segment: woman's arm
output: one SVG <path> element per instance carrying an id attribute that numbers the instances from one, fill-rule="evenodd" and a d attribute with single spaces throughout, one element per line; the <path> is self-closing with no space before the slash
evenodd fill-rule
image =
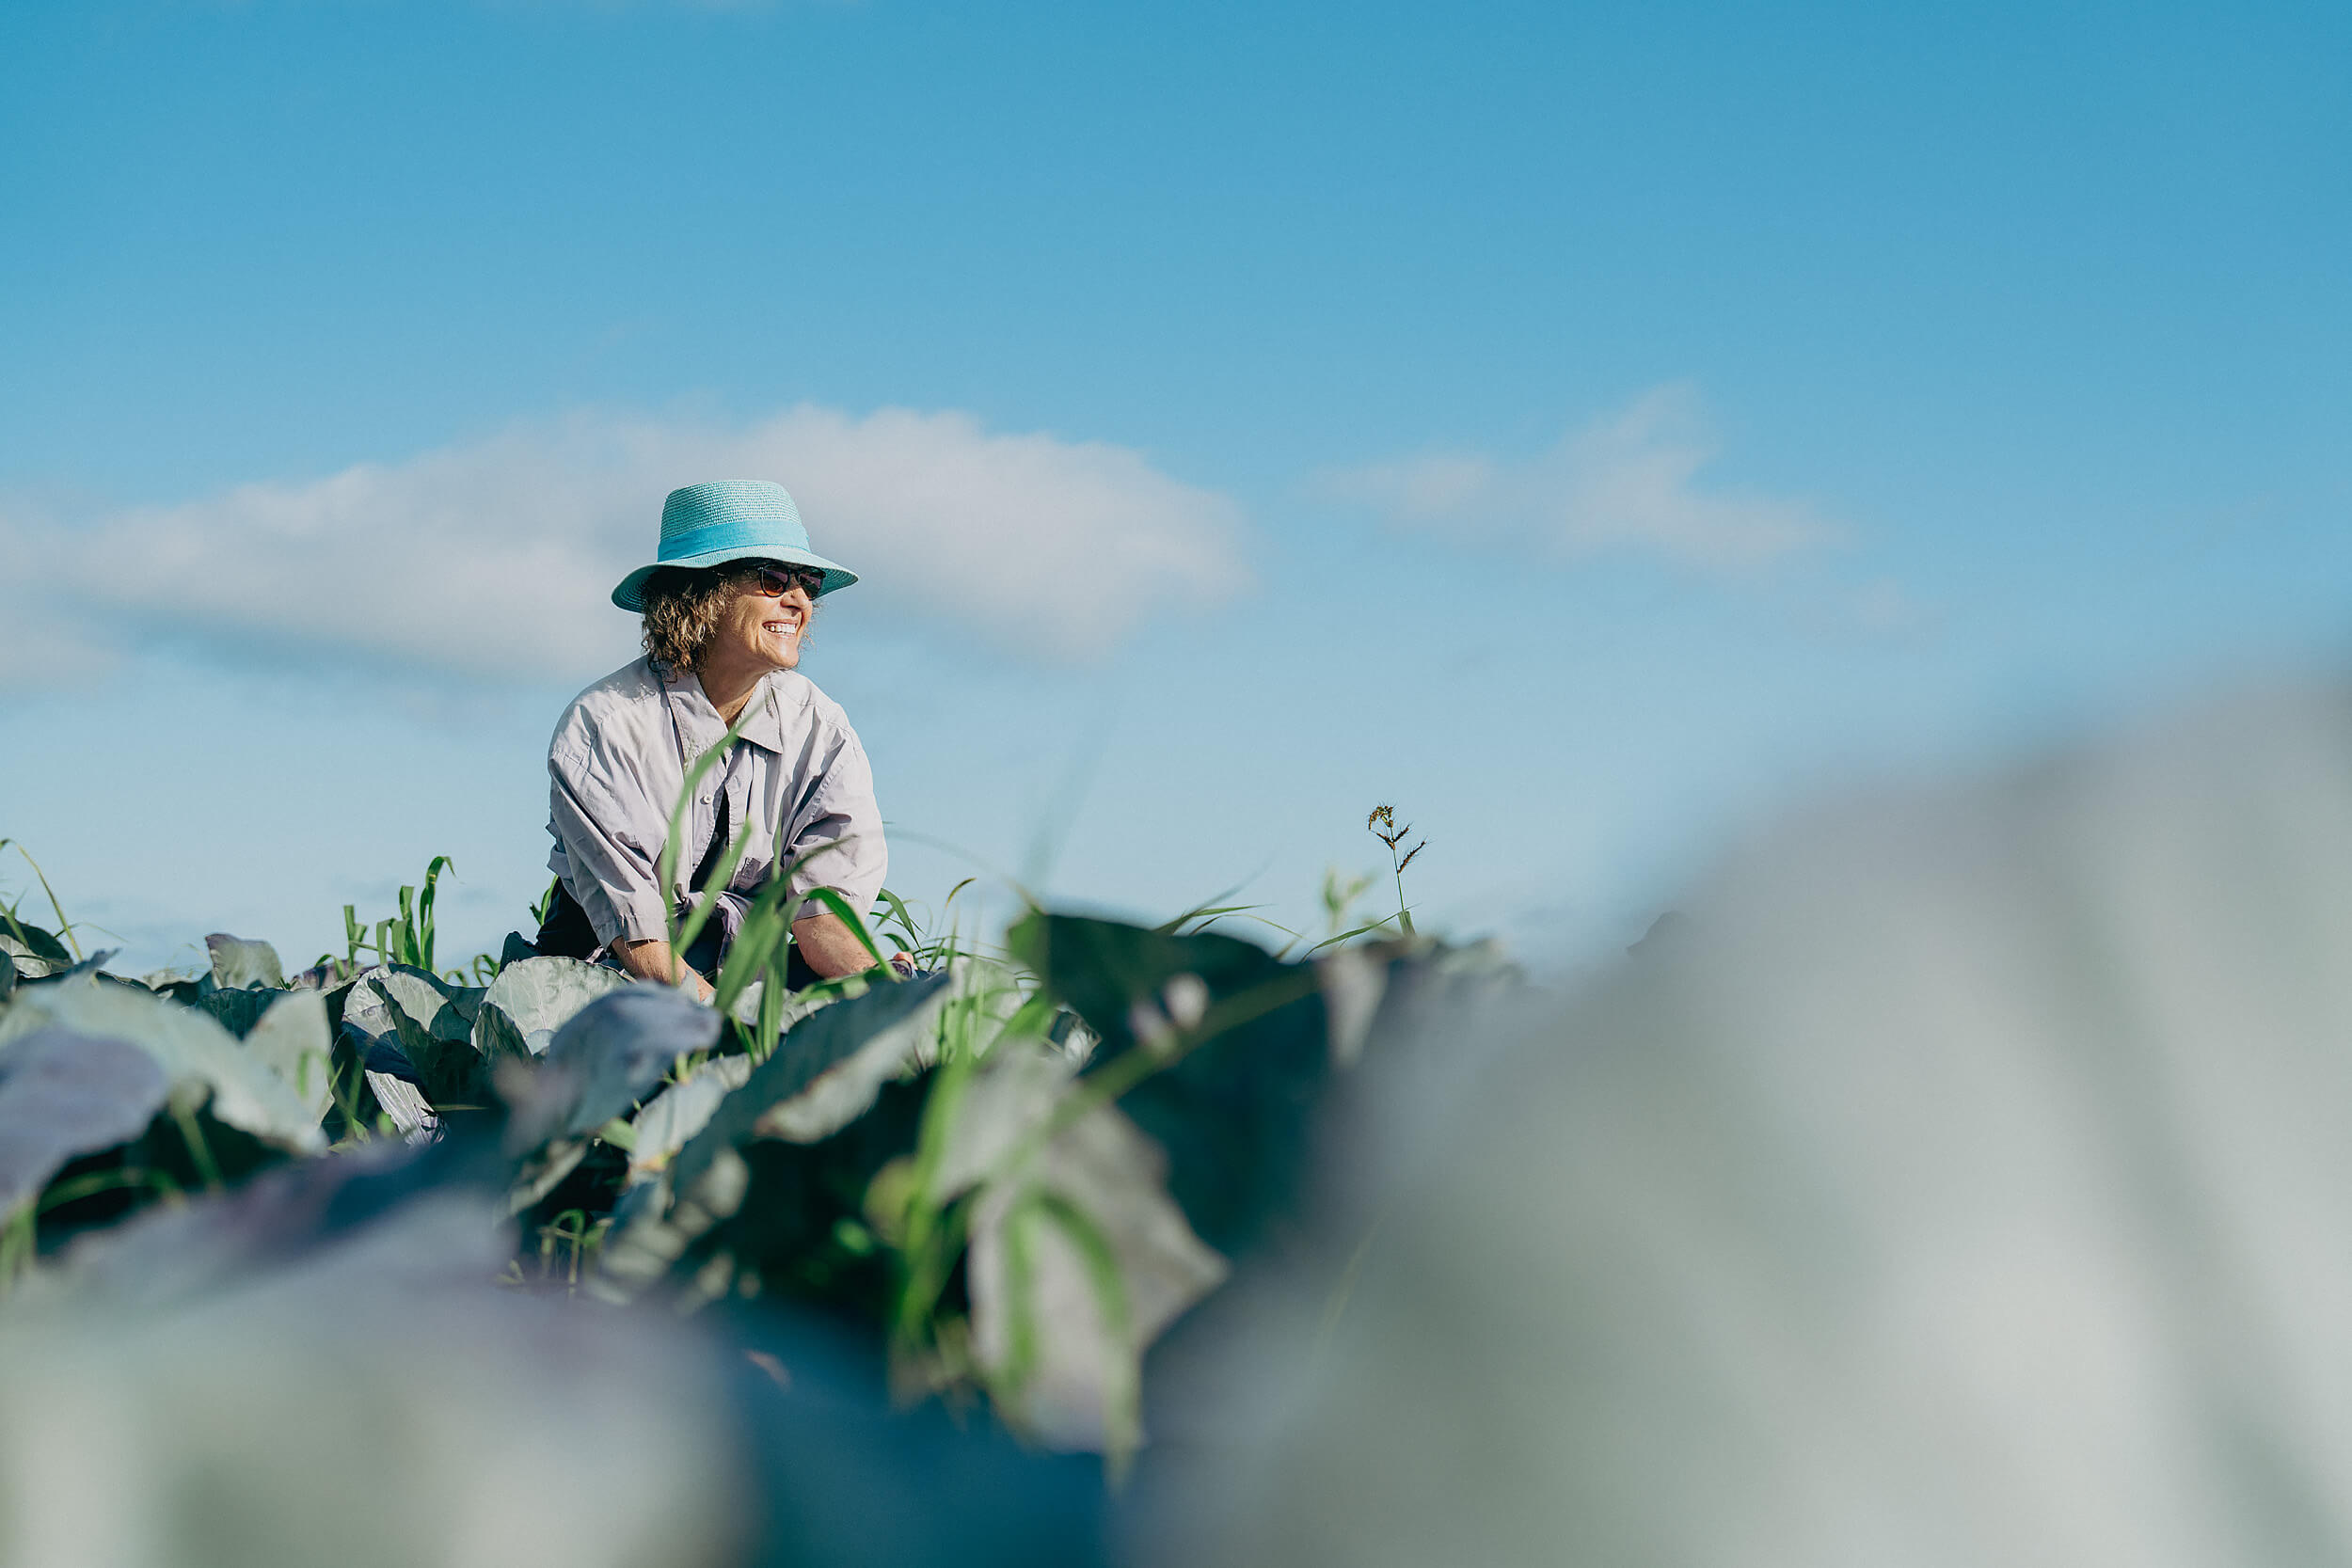
<path id="1" fill-rule="evenodd" d="M 674 984 L 685 978 L 690 992 L 707 1005 L 715 995 L 714 989 L 702 975 L 675 957 L 667 940 L 655 939 L 641 941 L 621 941 L 613 943 L 611 950 L 625 969 L 640 979 Z M 851 936 L 851 945 L 858 945 Z"/>
<path id="2" fill-rule="evenodd" d="M 830 911 L 821 911 L 794 922 L 793 938 L 812 969 L 823 979 L 860 973 L 875 966 L 872 957 L 845 923 Z M 637 978 L 673 984 L 682 975 L 688 977 L 688 990 L 706 1005 L 713 1000 L 715 990 L 701 974 L 676 958 L 666 940 L 614 942 L 612 951 L 622 965 Z"/>
<path id="3" fill-rule="evenodd" d="M 870 766 L 856 736 L 835 706 L 827 702 L 819 713 L 819 731 L 826 743 L 822 771 L 796 811 L 778 850 L 778 860 L 790 878 L 791 892 L 805 897 L 819 886 L 832 888 L 853 910 L 871 908 L 883 883 L 888 856 L 879 812 L 874 799 Z M 860 973 L 875 966 L 872 954 L 840 918 L 810 902 L 793 925 L 793 936 L 807 964 L 819 975 L 828 978 Z"/>
<path id="4" fill-rule="evenodd" d="M 622 950 L 631 946 L 659 946 L 659 959 L 669 958 L 666 936 L 670 910 L 657 865 L 657 854 L 667 832 L 667 814 L 647 796 L 647 780 L 628 747 L 606 735 L 583 707 L 592 692 L 575 703 L 549 746 L 550 830 L 564 863 L 557 867 L 599 939 L 634 974 L 659 979 L 675 967 L 648 955 L 642 969 L 628 965 Z"/>
<path id="5" fill-rule="evenodd" d="M 875 959 L 840 917 L 826 910 L 796 919 L 792 927 L 793 938 L 810 967 L 821 977 L 828 978 L 862 972 L 874 966 Z"/>
<path id="6" fill-rule="evenodd" d="M 828 911 L 794 922 L 792 935 L 810 967 L 823 979 L 860 973 L 875 966 L 871 956 L 844 922 Z M 705 1004 L 712 1003 L 716 990 L 705 977 L 676 958 L 666 940 L 615 942 L 611 950 L 625 969 L 639 979 L 675 984 L 681 975 L 687 978 L 689 991 Z M 911 964 L 913 960 L 902 953 L 896 957 Z"/>

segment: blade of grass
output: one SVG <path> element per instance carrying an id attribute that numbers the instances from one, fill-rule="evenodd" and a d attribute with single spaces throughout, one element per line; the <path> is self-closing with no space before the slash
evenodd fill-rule
<path id="1" fill-rule="evenodd" d="M 21 1275 L 30 1269 L 36 1255 L 36 1216 L 32 1204 L 21 1208 L 0 1227 L 0 1298 L 4 1298 L 13 1288 Z"/>
<path id="2" fill-rule="evenodd" d="M 1040 1358 L 1035 1295 L 1035 1272 L 1031 1230 L 1041 1214 L 1041 1190 L 1033 1187 L 1014 1199 L 999 1222 L 1004 1275 L 1006 1337 L 1005 1354 L 992 1380 L 998 1402 L 1016 1410 Z"/>
<path id="3" fill-rule="evenodd" d="M 923 942 L 920 927 L 905 902 L 889 888 L 885 887 L 879 891 L 878 898 L 888 907 L 889 911 L 880 923 L 883 934 L 887 935 L 890 923 L 896 921 L 904 938 L 904 945 L 911 950 L 922 947 Z"/>
<path id="4" fill-rule="evenodd" d="M 418 942 L 421 954 L 420 967 L 435 974 L 435 905 L 437 878 L 445 868 L 453 871 L 453 863 L 448 856 L 437 855 L 429 862 L 418 905 Z"/>
<path id="5" fill-rule="evenodd" d="M 801 906 L 801 899 L 790 892 L 788 866 L 779 866 L 747 912 L 741 927 L 722 966 L 713 1005 L 725 1015 L 741 993 L 769 968 Z M 782 966 L 776 965 L 779 988 Z"/>
<path id="6" fill-rule="evenodd" d="M 69 943 L 77 961 L 86 957 L 77 937 L 42 869 L 21 842 L 10 839 L 0 839 L 0 847 L 13 846 L 34 871 L 50 903 L 58 926 L 58 934 Z M 22 941 L 22 927 L 18 928 Z M 9 924 L 16 924 L 12 917 Z"/>
<path id="7" fill-rule="evenodd" d="M 702 753 L 687 771 L 670 818 L 669 831 L 659 862 L 666 912 L 666 933 L 673 958 L 675 983 L 684 989 L 688 971 L 684 962 L 679 924 L 672 891 L 675 885 L 679 848 L 685 836 L 687 819 L 697 790 L 712 768 L 728 756 L 755 711 L 754 703 L 746 702 L 737 720 L 718 743 Z"/>
<path id="8" fill-rule="evenodd" d="M 773 1053 L 783 1031 L 782 1019 L 787 987 L 785 983 L 785 965 L 772 962 L 766 970 L 769 979 L 762 990 L 757 1022 L 753 1042 L 755 1057 L 763 1061 Z M 785 952 L 783 945 L 779 943 L 771 947 L 771 956 Z"/>
<path id="9" fill-rule="evenodd" d="M 165 1173 L 138 1167 L 125 1167 L 87 1174 L 55 1183 L 40 1196 L 37 1212 L 43 1212 L 103 1192 L 128 1187 L 147 1187 L 167 1197 L 182 1196 L 180 1185 Z"/>
<path id="10" fill-rule="evenodd" d="M 1311 956 L 1326 948 L 1378 929 L 1391 924 L 1397 918 L 1393 915 L 1389 915 L 1325 940 L 1305 950 L 1302 957 Z"/>
<path id="11" fill-rule="evenodd" d="M 917 1357 L 962 1243 L 954 1200 L 944 1202 L 936 1195 L 938 1177 L 960 1109 L 977 1060 L 968 1053 L 943 1060 L 922 1106 L 904 1222 L 893 1328 L 894 1344 L 902 1357 Z"/>
<path id="12" fill-rule="evenodd" d="M 1178 934 L 1184 926 L 1196 919 L 1212 919 L 1220 915 L 1257 908 L 1261 906 L 1217 906 L 1205 904 L 1197 907 L 1154 928 L 1158 934 Z"/>
<path id="13" fill-rule="evenodd" d="M 784 942 L 793 923 L 800 918 L 805 896 L 790 892 L 790 875 L 803 862 L 832 847 L 831 842 L 814 847 L 771 868 L 769 879 L 748 912 L 723 963 L 719 982 L 714 988 L 713 1006 L 725 1015 L 748 986 L 768 973 L 774 983 L 762 996 L 787 990 L 783 981 L 788 966 Z"/>
<path id="14" fill-rule="evenodd" d="M 400 911 L 393 924 L 397 959 L 412 967 L 421 967 L 421 960 L 417 948 L 413 907 L 414 888 L 405 884 L 398 890 L 397 902 Z"/>
<path id="15" fill-rule="evenodd" d="M 896 918 L 903 927 L 912 933 L 916 929 L 916 923 L 903 900 L 889 888 L 883 887 L 879 891 L 878 898 L 889 907 L 890 914 L 884 919 Z"/>
<path id="16" fill-rule="evenodd" d="M 876 965 L 889 971 L 894 979 L 898 977 L 895 969 L 891 968 L 863 920 L 839 893 L 831 888 L 820 887 L 810 890 L 809 900 L 821 904 L 842 921 L 873 958 Z"/>
<path id="17" fill-rule="evenodd" d="M 1127 1290 L 1116 1251 L 1089 1215 L 1061 1193 L 1041 1187 L 1033 1198 L 1038 1215 L 1059 1228 L 1083 1259 L 1106 1343 L 1104 1389 L 1104 1468 L 1114 1487 L 1123 1482 L 1141 1438 L 1139 1369 L 1136 1363 Z"/>
<path id="18" fill-rule="evenodd" d="M 1248 881 L 1232 885 L 1154 928 L 1160 934 L 1174 934 L 1184 925 L 1197 918 L 1257 906 L 1222 906 L 1222 901 L 1239 893 Z"/>
<path id="19" fill-rule="evenodd" d="M 222 1175 L 199 1125 L 194 1108 L 174 1106 L 172 1114 L 188 1149 L 193 1164 L 208 1191 L 218 1192 L 223 1186 Z"/>
<path id="20" fill-rule="evenodd" d="M 717 906 L 719 895 L 729 887 L 749 845 L 751 835 L 747 822 L 741 831 L 733 836 L 719 863 L 700 889 L 694 890 L 696 895 L 693 910 L 679 928 L 674 942 L 674 950 L 682 958 L 684 949 L 691 946 L 703 930 Z"/>
<path id="21" fill-rule="evenodd" d="M 18 942 L 30 945 L 29 934 L 17 917 L 15 911 L 20 900 L 12 902 L 0 902 L 0 922 L 5 922 Z M 0 852 L 4 850 L 16 841 L 9 838 L 0 837 Z"/>

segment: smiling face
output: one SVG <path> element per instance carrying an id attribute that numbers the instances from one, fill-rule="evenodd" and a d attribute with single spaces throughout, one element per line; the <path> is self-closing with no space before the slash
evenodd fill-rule
<path id="1" fill-rule="evenodd" d="M 722 610 L 702 661 L 707 671 L 715 663 L 739 671 L 795 669 L 815 603 L 804 581 L 790 580 L 789 574 L 761 573 L 757 562 L 751 562 L 729 581 L 734 595 Z"/>

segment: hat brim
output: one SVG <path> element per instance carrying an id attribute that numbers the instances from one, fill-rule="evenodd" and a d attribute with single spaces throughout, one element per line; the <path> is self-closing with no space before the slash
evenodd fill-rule
<path id="1" fill-rule="evenodd" d="M 643 613 L 643 587 L 653 573 L 665 567 L 706 569 L 742 560 L 771 560 L 822 570 L 826 577 L 816 596 L 820 597 L 859 581 L 859 574 L 811 551 L 781 546 L 740 546 L 720 548 L 644 565 L 628 574 L 612 593 L 612 601 L 622 610 Z"/>

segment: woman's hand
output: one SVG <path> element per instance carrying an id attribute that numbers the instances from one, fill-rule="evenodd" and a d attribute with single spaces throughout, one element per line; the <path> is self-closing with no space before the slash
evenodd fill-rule
<path id="1" fill-rule="evenodd" d="M 621 942 L 613 944 L 612 951 L 624 968 L 638 978 L 672 984 L 686 982 L 686 989 L 699 1001 L 708 1006 L 715 998 L 715 990 L 702 975 L 675 956 L 667 941 L 659 938 L 637 942 Z"/>

